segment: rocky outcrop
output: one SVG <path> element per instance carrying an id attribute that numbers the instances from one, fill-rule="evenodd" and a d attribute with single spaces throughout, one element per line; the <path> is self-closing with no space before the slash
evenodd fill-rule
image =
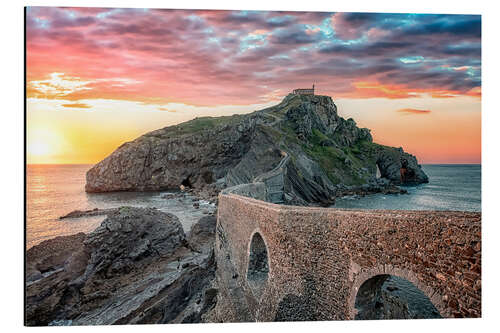
<path id="1" fill-rule="evenodd" d="M 216 221 L 216 217 L 212 215 L 210 216 L 205 216 L 200 219 L 197 224 L 194 225 L 189 232 L 188 241 L 190 248 L 198 252 L 208 252 L 213 246 L 213 242 L 215 233 Z"/>
<path id="2" fill-rule="evenodd" d="M 87 210 L 75 210 L 65 215 L 59 217 L 59 219 L 75 218 L 86 217 L 96 216 L 107 215 L 114 212 L 118 210 L 117 208 L 113 208 L 105 209 L 93 208 L 95 209 Z"/>
<path id="3" fill-rule="evenodd" d="M 415 156 L 414 156 L 403 151 L 401 147 L 396 149 L 391 147 L 383 146 L 378 146 L 376 154 L 377 158 L 376 164 L 381 172 L 381 177 L 389 180 L 393 183 L 398 185 L 402 184 L 413 185 L 428 182 L 428 177 L 422 170 Z"/>
<path id="4" fill-rule="evenodd" d="M 26 324 L 30 326 L 38 325 L 83 325 L 145 323 L 203 322 L 203 316 L 213 308 L 217 290 L 212 286 L 215 272 L 213 253 L 215 219 L 212 215 L 202 218 L 199 224 L 194 226 L 190 236 L 186 237 L 179 221 L 175 216 L 150 208 L 121 207 L 107 217 L 93 233 L 59 237 L 45 241 L 27 250 Z"/>
<path id="5" fill-rule="evenodd" d="M 365 192 L 367 187 L 381 193 L 388 186 L 423 183 L 429 181 L 420 167 L 415 157 L 398 148 L 384 146 L 373 143 L 369 129 L 358 127 L 353 119 L 346 120 L 338 115 L 336 106 L 329 96 L 288 95 L 280 104 L 251 114 L 217 118 L 205 117 L 148 133 L 131 142 L 125 143 L 109 156 L 87 172 L 86 192 L 124 191 L 133 190 L 138 191 L 172 189 L 181 186 L 194 189 L 213 196 L 226 187 L 252 182 L 255 178 L 272 170 L 283 161 L 283 156 L 288 156 L 288 160 L 282 169 L 283 183 L 283 199 L 277 198 L 278 202 L 301 204 L 330 204 L 347 190 Z M 376 178 L 378 168 L 382 178 Z"/>

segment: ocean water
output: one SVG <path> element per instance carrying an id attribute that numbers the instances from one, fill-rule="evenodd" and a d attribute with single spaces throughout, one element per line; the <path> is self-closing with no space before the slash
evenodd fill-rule
<path id="1" fill-rule="evenodd" d="M 481 165 L 422 165 L 423 170 L 429 176 L 429 183 L 416 186 L 402 187 L 408 191 L 408 194 L 396 195 L 391 195 L 375 194 L 362 197 L 354 196 L 341 198 L 337 199 L 334 208 L 371 209 L 423 210 L 444 210 L 467 211 L 481 211 Z"/>
<path id="2" fill-rule="evenodd" d="M 125 205 L 136 206 L 155 207 L 161 210 L 170 212 L 178 216 L 186 232 L 203 214 L 203 210 L 216 208 L 202 201 L 199 209 L 194 209 L 189 198 L 180 201 L 176 199 L 162 199 L 162 195 L 169 192 L 122 192 L 91 194 L 84 191 L 86 171 L 93 165 L 27 165 L 27 248 L 46 240 L 57 236 L 93 231 L 105 217 L 101 216 L 59 220 L 59 217 L 77 209 L 82 210 L 97 208 L 111 208 Z M 363 197 L 347 197 L 338 199 L 333 207 L 340 208 L 367 209 L 441 210 L 481 211 L 481 165 L 422 165 L 423 169 L 429 177 L 429 183 L 411 187 L 405 187 L 409 193 L 404 195 L 388 195 L 376 194 Z"/>
<path id="3" fill-rule="evenodd" d="M 26 197 L 26 247 L 29 248 L 45 240 L 58 236 L 75 234 L 79 232 L 91 232 L 104 220 L 105 216 L 75 218 L 59 220 L 59 217 L 75 210 L 86 210 L 96 208 L 113 208 L 122 206 L 149 207 L 155 207 L 162 211 L 169 212 L 177 216 L 186 232 L 190 230 L 191 226 L 204 215 L 203 211 L 213 211 L 215 206 L 205 201 L 200 201 L 200 209 L 193 208 L 193 198 L 188 196 L 184 198 L 165 199 L 161 196 L 170 192 L 136 192 L 88 193 L 84 192 L 86 171 L 93 165 L 27 165 Z"/>

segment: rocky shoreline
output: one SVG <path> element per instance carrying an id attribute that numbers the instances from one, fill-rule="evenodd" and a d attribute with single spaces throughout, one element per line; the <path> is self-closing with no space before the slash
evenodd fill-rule
<path id="1" fill-rule="evenodd" d="M 117 208 L 103 209 L 95 208 L 91 210 L 75 210 L 65 215 L 59 217 L 60 220 L 64 219 L 85 217 L 98 216 L 107 215 L 117 211 L 119 209 Z"/>
<path id="2" fill-rule="evenodd" d="M 107 209 L 75 210 L 59 218 L 64 219 L 104 215 L 108 216 L 98 228 L 88 234 L 80 233 L 69 236 L 60 236 L 43 242 L 28 249 L 26 277 L 27 325 L 32 326 L 59 325 L 80 325 L 148 323 L 210 322 L 215 320 L 211 312 L 216 301 L 215 268 L 213 249 L 215 238 L 216 212 L 205 214 L 186 235 L 176 216 L 151 208 L 120 207 Z M 345 188 L 338 196 L 355 195 L 361 196 L 377 193 L 405 193 L 399 187 L 365 186 Z M 188 188 L 178 192 L 165 194 L 162 198 L 168 200 L 181 200 L 187 195 L 193 196 L 193 207 L 199 208 L 199 200 L 205 200 L 217 203 L 212 191 L 203 193 Z"/>
<path id="3" fill-rule="evenodd" d="M 216 218 L 212 215 L 202 217 L 186 236 L 176 216 L 150 208 L 121 207 L 107 213 L 107 217 L 97 229 L 90 233 L 56 237 L 34 246 L 27 251 L 26 287 L 26 325 L 31 326 L 64 325 L 136 324 L 143 323 L 205 322 L 215 304 L 217 291 L 214 287 L 215 268 L 213 249 Z"/>

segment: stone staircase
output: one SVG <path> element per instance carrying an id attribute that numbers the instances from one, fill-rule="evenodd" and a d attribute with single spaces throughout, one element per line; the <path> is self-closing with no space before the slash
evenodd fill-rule
<path id="1" fill-rule="evenodd" d="M 265 183 L 266 191 L 266 201 L 278 204 L 284 203 L 284 177 L 285 167 L 290 158 L 290 157 L 285 151 L 285 155 L 278 165 L 270 171 L 260 175 L 254 178 L 253 183 L 260 182 Z"/>

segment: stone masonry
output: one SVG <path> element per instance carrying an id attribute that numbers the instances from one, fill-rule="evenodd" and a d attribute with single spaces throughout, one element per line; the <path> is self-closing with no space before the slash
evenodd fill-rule
<path id="1" fill-rule="evenodd" d="M 481 213 L 471 212 L 366 210 L 362 211 L 277 205 L 263 201 L 265 189 L 264 183 L 254 183 L 249 190 L 244 184 L 235 189 L 221 193 L 219 199 L 216 244 L 217 275 L 219 290 L 216 315 L 221 322 L 293 320 L 339 320 L 354 319 L 356 312 L 354 305 L 357 293 L 361 285 L 371 277 L 387 274 L 402 277 L 413 283 L 430 299 L 442 317 L 481 317 Z M 251 242 L 257 232 L 263 240 L 267 251 L 267 270 L 261 284 L 247 282 Z"/>

